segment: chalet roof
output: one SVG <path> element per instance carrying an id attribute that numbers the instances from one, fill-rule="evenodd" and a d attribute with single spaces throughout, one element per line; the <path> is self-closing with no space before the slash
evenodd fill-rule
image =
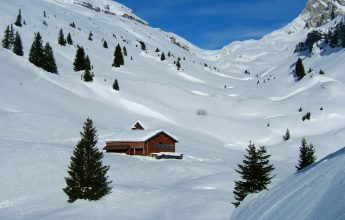
<path id="1" fill-rule="evenodd" d="M 121 131 L 116 131 L 115 134 L 109 137 L 109 142 L 144 142 L 162 133 L 166 134 L 177 142 L 178 142 L 178 139 L 172 135 L 164 131 L 160 130 L 125 130 Z"/>
<path id="2" fill-rule="evenodd" d="M 138 125 L 144 129 L 142 130 L 146 130 L 146 126 L 144 126 L 142 122 L 138 121 L 137 121 L 132 125 L 131 129 L 135 129 L 137 125 Z"/>

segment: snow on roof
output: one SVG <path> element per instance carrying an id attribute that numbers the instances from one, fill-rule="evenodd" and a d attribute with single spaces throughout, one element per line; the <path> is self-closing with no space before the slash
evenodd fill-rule
<path id="1" fill-rule="evenodd" d="M 146 127 L 147 126 L 143 126 L 145 125 L 140 121 L 136 121 L 132 126 L 131 129 L 132 127 L 132 129 L 137 127 L 134 127 L 138 124 L 142 126 L 144 129 L 145 131 Z"/>
<path id="2" fill-rule="evenodd" d="M 109 138 L 111 140 L 108 142 L 137 142 L 146 141 L 155 136 L 161 133 L 165 133 L 166 134 L 172 138 L 177 142 L 178 142 L 178 139 L 174 136 L 164 131 L 160 130 L 124 130 L 120 131 L 117 131 L 115 135 L 114 135 Z"/>

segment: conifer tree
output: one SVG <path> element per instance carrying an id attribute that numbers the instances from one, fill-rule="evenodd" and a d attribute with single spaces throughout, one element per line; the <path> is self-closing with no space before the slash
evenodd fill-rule
<path id="1" fill-rule="evenodd" d="M 73 41 L 70 33 L 68 33 L 66 40 L 69 45 L 73 45 Z"/>
<path id="2" fill-rule="evenodd" d="M 126 47 L 124 45 L 123 50 L 123 55 L 126 56 L 128 55 Z"/>
<path id="3" fill-rule="evenodd" d="M 113 87 L 114 90 L 119 91 L 120 90 L 119 86 L 118 81 L 119 80 L 115 79 L 112 87 Z"/>
<path id="4" fill-rule="evenodd" d="M 55 60 L 53 53 L 53 50 L 49 43 L 48 42 L 45 44 L 44 51 L 44 60 L 43 69 L 47 71 L 47 72 L 54 73 L 58 73 L 58 72 Z"/>
<path id="5" fill-rule="evenodd" d="M 299 161 L 298 166 L 296 166 L 297 171 L 304 169 L 306 167 L 307 167 L 315 162 L 316 160 L 315 152 L 314 147 L 311 142 L 309 145 L 308 145 L 305 137 L 304 136 L 301 142 L 300 152 L 299 159 L 300 157 Z"/>
<path id="6" fill-rule="evenodd" d="M 74 71 L 78 71 L 85 70 L 85 52 L 83 48 L 78 45 L 78 47 L 76 53 L 75 59 L 73 65 L 74 63 Z"/>
<path id="7" fill-rule="evenodd" d="M 35 65 L 39 67 L 43 67 L 44 61 L 44 52 L 42 42 L 42 38 L 39 32 L 38 31 L 36 35 L 35 33 L 35 37 L 30 50 L 29 55 L 29 61 Z"/>
<path id="8" fill-rule="evenodd" d="M 108 179 L 107 173 L 110 167 L 102 164 L 103 153 L 96 147 L 97 141 L 98 143 L 97 131 L 93 125 L 92 119 L 88 118 L 84 124 L 83 128 L 83 132 L 81 132 L 81 139 L 74 150 L 69 167 L 68 173 L 68 177 L 64 177 L 67 185 L 63 190 L 68 196 L 68 202 L 72 203 L 78 199 L 94 201 L 98 200 L 111 192 L 111 183 Z"/>
<path id="9" fill-rule="evenodd" d="M 14 24 L 19 27 L 22 27 L 21 18 L 22 20 L 21 13 L 21 9 L 19 9 L 19 12 L 17 16 L 16 20 Z"/>
<path id="10" fill-rule="evenodd" d="M 298 82 L 300 80 L 306 75 L 302 60 L 300 59 L 302 58 L 299 58 L 296 64 L 295 71 Z"/>
<path id="11" fill-rule="evenodd" d="M 162 53 L 160 58 L 162 62 L 163 61 L 166 59 L 166 58 L 164 53 Z"/>
<path id="12" fill-rule="evenodd" d="M 12 48 L 14 43 L 15 35 L 14 29 L 12 23 L 10 26 L 10 48 Z"/>
<path id="13" fill-rule="evenodd" d="M 176 64 L 177 70 L 180 70 L 181 66 L 181 65 L 179 60 L 177 60 Z"/>
<path id="14" fill-rule="evenodd" d="M 121 67 L 119 66 L 124 65 L 124 61 L 121 48 L 119 44 L 116 47 L 114 54 L 114 60 L 112 66 L 115 67 Z"/>
<path id="15" fill-rule="evenodd" d="M 285 135 L 283 136 L 283 140 L 286 141 L 290 139 L 290 134 L 289 129 L 287 129 Z"/>
<path id="16" fill-rule="evenodd" d="M 171 52 L 169 51 L 168 53 L 168 57 L 171 57 Z"/>
<path id="17" fill-rule="evenodd" d="M 23 56 L 24 55 L 22 43 L 21 38 L 18 32 L 18 30 L 15 35 L 15 38 L 13 46 L 13 51 L 16 55 L 21 56 Z"/>
<path id="18" fill-rule="evenodd" d="M 84 64 L 85 62 L 85 68 L 84 66 L 85 70 L 91 70 L 91 64 L 88 54 L 85 58 Z"/>
<path id="19" fill-rule="evenodd" d="M 103 46 L 104 48 L 108 48 L 107 40 L 106 42 L 104 39 Z"/>
<path id="20" fill-rule="evenodd" d="M 157 53 L 160 52 L 159 48 L 156 48 L 155 52 Z"/>
<path id="21" fill-rule="evenodd" d="M 10 28 L 8 25 L 4 32 L 4 37 L 2 41 L 2 47 L 6 49 L 10 49 L 11 47 L 10 32 Z"/>
<path id="22" fill-rule="evenodd" d="M 261 191 L 267 189 L 267 185 L 269 185 L 273 176 L 270 175 L 274 169 L 273 165 L 269 163 L 269 159 L 270 155 L 267 154 L 266 146 L 262 146 L 257 150 L 254 144 L 250 143 L 247 149 L 247 155 L 245 155 L 245 160 L 243 160 L 243 164 L 239 164 L 238 169 L 234 170 L 241 175 L 242 180 L 235 182 L 235 187 L 233 191 L 236 202 L 232 203 L 237 207 L 240 203 L 248 194 L 252 193 L 256 193 Z"/>
<path id="23" fill-rule="evenodd" d="M 93 76 L 91 74 L 89 69 L 85 69 L 85 71 L 83 75 L 83 80 L 86 82 L 92 82 L 93 80 Z"/>
<path id="24" fill-rule="evenodd" d="M 58 43 L 63 46 L 67 45 L 66 44 L 66 42 L 63 31 L 64 30 L 60 29 L 58 37 Z"/>

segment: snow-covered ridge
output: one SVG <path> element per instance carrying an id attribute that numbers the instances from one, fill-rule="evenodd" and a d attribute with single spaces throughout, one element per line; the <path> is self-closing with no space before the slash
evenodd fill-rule
<path id="1" fill-rule="evenodd" d="M 345 147 L 319 161 L 318 163 L 295 174 L 274 187 L 267 192 L 264 192 L 245 200 L 233 214 L 231 219 L 236 220 L 250 220 L 293 219 L 316 220 L 341 220 L 345 219 L 345 186 L 345 170 L 344 166 L 345 160 Z"/>

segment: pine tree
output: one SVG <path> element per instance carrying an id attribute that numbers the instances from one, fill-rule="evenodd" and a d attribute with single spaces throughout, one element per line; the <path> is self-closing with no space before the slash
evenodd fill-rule
<path id="1" fill-rule="evenodd" d="M 286 141 L 290 139 L 290 134 L 289 129 L 287 129 L 285 135 L 283 136 L 283 140 Z"/>
<path id="2" fill-rule="evenodd" d="M 302 58 L 299 58 L 296 64 L 295 71 L 298 82 L 300 80 L 306 75 L 302 60 L 300 59 Z"/>
<path id="3" fill-rule="evenodd" d="M 333 5 L 331 12 L 331 17 L 330 15 L 331 19 L 332 20 L 336 17 L 334 7 Z"/>
<path id="4" fill-rule="evenodd" d="M 311 142 L 309 145 L 308 145 L 305 137 L 304 136 L 301 142 L 300 152 L 299 159 L 300 157 L 299 161 L 298 166 L 296 166 L 297 171 L 304 169 L 306 167 L 307 167 L 315 162 L 316 160 L 315 152 L 314 147 Z"/>
<path id="5" fill-rule="evenodd" d="M 63 31 L 64 30 L 60 29 L 58 37 L 58 43 L 63 46 L 67 45 L 66 44 L 66 42 Z"/>
<path id="6" fill-rule="evenodd" d="M 159 48 L 156 48 L 155 52 L 157 53 L 160 52 Z"/>
<path id="7" fill-rule="evenodd" d="M 103 46 L 104 48 L 108 48 L 107 40 L 106 42 L 104 39 Z"/>
<path id="8" fill-rule="evenodd" d="M 14 29 L 12 23 L 10 26 L 10 48 L 12 49 L 14 42 L 15 38 L 15 34 Z"/>
<path id="9" fill-rule="evenodd" d="M 145 51 L 146 49 L 146 45 L 143 41 L 139 41 L 141 48 L 141 49 Z"/>
<path id="10" fill-rule="evenodd" d="M 169 51 L 168 53 L 168 57 L 171 57 L 171 52 Z"/>
<path id="11" fill-rule="evenodd" d="M 179 60 L 177 60 L 176 64 L 177 70 L 180 70 L 181 66 L 181 65 Z"/>
<path id="12" fill-rule="evenodd" d="M 39 32 L 38 31 L 36 35 L 35 33 L 35 37 L 30 50 L 29 55 L 29 61 L 38 67 L 43 67 L 44 61 L 44 52 L 42 42 L 42 38 Z"/>
<path id="13" fill-rule="evenodd" d="M 69 45 L 73 45 L 73 42 L 70 32 L 67 36 L 66 40 Z"/>
<path id="14" fill-rule="evenodd" d="M 13 46 L 13 51 L 16 55 L 21 56 L 23 56 L 24 55 L 22 43 L 21 38 L 18 32 L 18 30 L 15 35 L 15 38 Z"/>
<path id="15" fill-rule="evenodd" d="M 44 51 L 44 60 L 43 69 L 47 71 L 47 72 L 54 73 L 58 73 L 58 72 L 55 60 L 53 53 L 53 50 L 49 43 L 48 42 L 45 44 Z"/>
<path id="16" fill-rule="evenodd" d="M 93 77 L 88 69 L 86 69 L 83 75 L 83 80 L 86 82 L 92 82 L 93 81 Z"/>
<path id="17" fill-rule="evenodd" d="M 118 81 L 119 80 L 115 79 L 112 87 L 113 87 L 114 90 L 119 91 L 120 90 L 119 86 Z"/>
<path id="18" fill-rule="evenodd" d="M 163 61 L 166 59 L 166 58 L 164 53 L 162 53 L 160 58 L 162 62 Z"/>
<path id="19" fill-rule="evenodd" d="M 84 66 L 85 70 L 91 70 L 91 64 L 88 54 L 85 58 L 84 64 L 85 62 L 85 68 Z"/>
<path id="20" fill-rule="evenodd" d="M 22 27 L 21 18 L 22 20 L 21 13 L 21 9 L 19 9 L 19 12 L 17 16 L 16 20 L 14 24 L 19 27 Z"/>
<path id="21" fill-rule="evenodd" d="M 7 27 L 4 32 L 4 37 L 2 41 L 2 44 L 3 48 L 8 49 L 12 48 L 11 47 L 10 32 L 10 26 L 7 26 Z"/>
<path id="22" fill-rule="evenodd" d="M 78 71 L 85 70 L 85 52 L 83 48 L 78 45 L 78 47 L 76 53 L 75 59 L 73 65 L 74 63 L 74 71 Z"/>
<path id="23" fill-rule="evenodd" d="M 274 169 L 273 165 L 269 164 L 269 159 L 270 155 L 267 154 L 266 146 L 262 146 L 257 150 L 254 144 L 250 143 L 247 149 L 247 155 L 245 155 L 245 160 L 243 160 L 243 164 L 239 164 L 238 169 L 234 170 L 241 175 L 242 180 L 235 182 L 235 187 L 233 192 L 236 202 L 232 203 L 237 207 L 240 203 L 248 194 L 252 193 L 256 193 L 268 188 L 267 185 L 271 183 L 272 178 L 271 173 Z"/>
<path id="24" fill-rule="evenodd" d="M 115 67 L 121 67 L 119 66 L 124 65 L 124 61 L 120 45 L 118 44 L 116 47 L 114 54 L 114 60 L 112 66 Z"/>
<path id="25" fill-rule="evenodd" d="M 124 45 L 123 50 L 123 55 L 126 56 L 128 55 L 126 47 Z"/>
<path id="26" fill-rule="evenodd" d="M 68 172 L 69 176 L 65 178 L 67 186 L 62 190 L 68 195 L 68 202 L 72 203 L 78 199 L 83 199 L 93 201 L 98 200 L 111 192 L 111 183 L 108 179 L 107 173 L 110 167 L 102 164 L 103 153 L 96 147 L 97 141 L 98 143 L 97 131 L 93 125 L 92 120 L 88 118 L 84 124 L 83 128 L 83 132 L 81 132 L 81 139 L 74 150 L 69 167 Z"/>

